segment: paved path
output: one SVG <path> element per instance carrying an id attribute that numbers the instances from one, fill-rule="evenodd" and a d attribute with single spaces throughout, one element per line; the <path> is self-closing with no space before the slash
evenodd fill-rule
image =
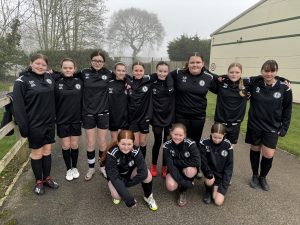
<path id="1" fill-rule="evenodd" d="M 45 196 L 37 196 L 32 193 L 32 187 L 34 180 L 32 172 L 29 166 L 17 183 L 11 195 L 7 200 L 3 208 L 8 211 L 11 215 L 0 220 L 1 225 L 6 221 L 15 219 L 18 224 L 27 225 L 102 224 L 194 224 L 251 225 L 257 224 L 288 225 L 300 225 L 300 159 L 282 151 L 277 151 L 271 172 L 268 178 L 272 190 L 266 193 L 260 189 L 253 189 L 248 186 L 248 182 L 251 175 L 249 159 L 249 146 L 244 143 L 244 135 L 241 135 L 234 156 L 235 160 L 233 182 L 226 196 L 225 204 L 220 208 L 213 205 L 205 205 L 201 200 L 204 188 L 201 180 L 196 181 L 195 187 L 188 191 L 188 203 L 186 207 L 181 208 L 176 205 L 176 194 L 167 192 L 164 186 L 164 180 L 160 177 L 154 178 L 154 194 L 160 209 L 156 212 L 150 211 L 142 200 L 143 192 L 139 185 L 130 189 L 138 201 L 138 207 L 133 209 L 127 208 L 124 203 L 116 206 L 111 203 L 111 198 L 105 180 L 98 172 L 90 182 L 84 181 L 84 174 L 87 166 L 84 148 L 84 140 L 82 140 L 79 164 L 80 178 L 71 182 L 65 180 L 65 169 L 59 145 L 55 143 L 53 153 L 53 166 L 52 175 L 60 183 L 60 188 L 55 191 L 47 189 Z M 204 136 L 208 135 L 211 122 L 207 122 L 205 127 Z M 153 141 L 152 136 L 147 147 L 151 149 Z M 150 166 L 150 151 L 148 151 L 147 160 Z"/>

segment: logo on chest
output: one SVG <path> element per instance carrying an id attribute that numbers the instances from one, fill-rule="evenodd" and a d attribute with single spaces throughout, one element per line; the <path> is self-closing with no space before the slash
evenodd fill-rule
<path id="1" fill-rule="evenodd" d="M 79 90 L 81 89 L 81 85 L 80 84 L 76 84 L 75 87 L 78 91 Z"/>
<path id="2" fill-rule="evenodd" d="M 187 158 L 191 157 L 190 156 L 190 151 L 189 153 L 188 151 L 184 153 L 184 157 Z"/>
<path id="3" fill-rule="evenodd" d="M 107 80 L 108 79 L 107 75 L 102 75 L 101 78 L 103 80 Z"/>
<path id="4" fill-rule="evenodd" d="M 32 80 L 33 81 L 29 81 L 29 83 L 31 87 L 35 87 L 36 85 L 34 81 Z"/>
<path id="5" fill-rule="evenodd" d="M 273 96 L 275 99 L 279 99 L 281 97 L 281 93 L 279 92 L 275 92 L 273 95 Z"/>
<path id="6" fill-rule="evenodd" d="M 147 86 L 143 86 L 142 89 L 143 92 L 147 92 L 148 91 L 148 87 Z"/>
<path id="7" fill-rule="evenodd" d="M 109 94 L 113 94 L 113 88 L 109 88 L 108 90 Z"/>
<path id="8" fill-rule="evenodd" d="M 260 93 L 260 89 L 261 88 L 257 87 L 255 92 L 258 93 Z"/>
<path id="9" fill-rule="evenodd" d="M 153 90 L 152 90 L 154 95 L 158 94 L 157 93 L 157 89 L 153 88 Z"/>
<path id="10" fill-rule="evenodd" d="M 59 90 L 63 90 L 63 84 L 59 84 L 58 88 Z"/>
<path id="11" fill-rule="evenodd" d="M 226 150 L 222 150 L 221 152 L 221 156 L 226 157 L 227 157 L 228 153 Z"/>
<path id="12" fill-rule="evenodd" d="M 223 86 L 223 88 L 227 89 L 228 88 L 228 84 L 226 83 L 224 83 Z"/>
<path id="13" fill-rule="evenodd" d="M 131 167 L 135 166 L 134 165 L 134 161 L 132 160 L 128 162 L 128 166 Z"/>
<path id="14" fill-rule="evenodd" d="M 90 77 L 90 74 L 86 73 L 88 74 L 84 74 L 84 78 L 87 79 L 91 78 Z"/>
<path id="15" fill-rule="evenodd" d="M 185 83 L 186 83 L 187 79 L 187 76 L 183 76 L 182 78 L 182 82 Z"/>
<path id="16" fill-rule="evenodd" d="M 48 84 L 52 84 L 52 80 L 48 78 L 47 80 L 46 78 L 46 81 Z"/>
<path id="17" fill-rule="evenodd" d="M 205 81 L 204 80 L 200 80 L 199 83 L 199 85 L 203 87 L 205 85 Z"/>

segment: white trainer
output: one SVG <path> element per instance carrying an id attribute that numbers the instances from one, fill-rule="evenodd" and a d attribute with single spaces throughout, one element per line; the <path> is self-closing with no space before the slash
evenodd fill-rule
<path id="1" fill-rule="evenodd" d="M 73 180 L 74 177 L 73 176 L 72 169 L 68 169 L 70 170 L 67 170 L 66 177 L 65 176 L 66 180 L 70 181 Z"/>
<path id="2" fill-rule="evenodd" d="M 74 178 L 76 179 L 79 178 L 80 175 L 78 169 L 76 168 L 72 168 L 73 179 Z"/>
<path id="3" fill-rule="evenodd" d="M 107 178 L 106 169 L 105 171 L 105 166 L 100 166 L 100 170 L 99 168 L 101 174 L 106 178 Z"/>
<path id="4" fill-rule="evenodd" d="M 153 197 L 153 192 L 148 198 L 144 197 L 145 202 L 147 203 L 149 208 L 153 211 L 156 211 L 158 208 L 157 204 L 154 198 Z"/>
<path id="5" fill-rule="evenodd" d="M 87 181 L 91 180 L 93 176 L 95 173 L 95 168 L 89 168 L 85 177 L 86 182 Z"/>

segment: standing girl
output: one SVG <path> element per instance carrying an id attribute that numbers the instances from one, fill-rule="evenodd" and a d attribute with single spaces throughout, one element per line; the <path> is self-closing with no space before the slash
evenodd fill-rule
<path id="1" fill-rule="evenodd" d="M 41 54 L 35 54 L 30 59 L 30 69 L 22 74 L 15 82 L 13 91 L 14 99 L 13 103 L 15 119 L 19 127 L 21 135 L 28 138 L 29 146 L 31 149 L 31 166 L 35 176 L 36 182 L 34 193 L 40 195 L 45 194 L 44 185 L 54 189 L 58 189 L 58 184 L 50 178 L 51 164 L 51 144 L 55 142 L 55 110 L 54 81 L 47 71 L 48 61 L 47 57 Z"/>
<path id="2" fill-rule="evenodd" d="M 201 154 L 201 162 L 202 160 L 201 169 L 205 177 L 204 181 L 206 192 L 204 196 L 203 201 L 207 204 L 211 203 L 211 199 L 214 199 L 215 204 L 219 206 L 223 204 L 226 192 L 229 186 L 233 170 L 233 154 L 232 147 L 230 141 L 224 138 L 226 131 L 225 126 L 219 123 L 215 123 L 211 128 L 211 133 L 210 137 L 205 139 L 201 140 L 199 146 Z"/>
<path id="3" fill-rule="evenodd" d="M 125 63 L 119 62 L 114 65 L 114 72 L 112 75 L 113 79 L 109 83 L 108 91 L 109 105 L 109 129 L 111 132 L 111 141 L 117 141 L 118 129 L 128 129 L 128 100 L 127 89 L 125 85 L 126 81 L 125 82 L 126 72 L 126 68 Z"/>
<path id="4" fill-rule="evenodd" d="M 152 177 L 150 172 L 147 168 L 144 158 L 139 149 L 134 146 L 134 141 L 135 137 L 132 131 L 126 130 L 121 130 L 117 137 L 117 141 L 112 143 L 107 150 L 108 154 L 104 156 L 101 160 L 106 160 L 106 170 L 108 177 L 108 186 L 112 196 L 114 204 L 119 204 L 120 200 L 124 200 L 125 204 L 129 207 L 136 207 L 137 202 L 127 189 L 137 184 L 141 183 L 144 191 L 144 200 L 148 205 L 150 209 L 154 211 L 158 209 L 155 199 L 153 198 L 152 187 Z"/>
<path id="5" fill-rule="evenodd" d="M 185 206 L 187 202 L 186 195 L 186 191 L 194 185 L 194 178 L 196 175 L 201 163 L 199 151 L 195 142 L 188 138 L 186 138 L 186 129 L 184 125 L 179 123 L 172 124 L 171 133 L 171 139 L 163 144 L 163 148 L 164 158 L 165 158 L 168 170 L 168 173 L 166 177 L 166 186 L 169 191 L 174 191 L 179 188 L 178 206 Z"/>
<path id="6" fill-rule="evenodd" d="M 83 82 L 84 87 L 83 92 L 83 102 L 82 117 L 83 127 L 86 133 L 87 151 L 88 164 L 89 168 L 85 177 L 85 180 L 91 180 L 95 172 L 95 148 L 96 140 L 98 140 L 99 148 L 99 156 L 100 158 L 103 152 L 106 147 L 106 136 L 109 125 L 109 115 L 108 92 L 108 83 L 112 76 L 110 71 L 104 67 L 105 59 L 104 54 L 98 51 L 92 52 L 90 57 L 91 61 L 91 68 L 82 70 L 80 75 Z M 100 172 L 106 177 L 105 169 L 103 165 L 100 165 Z"/>
<path id="7" fill-rule="evenodd" d="M 56 109 L 56 113 L 57 135 L 61 138 L 62 152 L 65 164 L 67 169 L 66 176 L 66 180 L 70 181 L 74 178 L 79 178 L 79 173 L 77 167 L 79 138 L 81 135 L 81 121 L 82 99 L 82 82 L 80 79 L 73 76 L 76 70 L 75 62 L 69 58 L 64 58 L 61 63 L 61 73 L 57 80 L 56 78 L 55 91 Z"/>
<path id="8" fill-rule="evenodd" d="M 278 135 L 282 137 L 286 135 L 290 124 L 292 108 L 292 92 L 285 82 L 282 82 L 275 77 L 278 71 L 278 63 L 274 60 L 268 60 L 262 65 L 261 72 L 264 79 L 254 85 L 251 91 L 250 106 L 246 137 L 246 143 L 251 144 L 250 153 L 250 159 L 253 175 L 249 185 L 254 189 L 259 183 L 263 190 L 268 191 L 270 188 L 266 178 L 272 166 L 273 159 L 278 139 Z M 260 174 L 258 174 L 259 165 L 260 163 Z M 262 154 L 262 157 L 260 161 L 260 154 Z"/>
<path id="9" fill-rule="evenodd" d="M 169 65 L 165 62 L 162 61 L 157 63 L 156 67 L 156 71 L 158 78 L 157 80 L 153 82 L 152 96 L 153 98 L 153 116 L 151 122 L 153 132 L 154 136 L 154 144 L 152 150 L 152 158 L 151 173 L 153 177 L 157 177 L 157 164 L 159 152 L 162 142 L 162 138 L 165 143 L 169 134 L 169 130 L 174 119 L 175 102 L 174 93 L 169 90 L 166 79 L 168 75 L 169 71 Z M 166 177 L 167 171 L 166 163 L 163 157 L 162 164 L 162 168 L 161 172 L 163 177 Z"/>

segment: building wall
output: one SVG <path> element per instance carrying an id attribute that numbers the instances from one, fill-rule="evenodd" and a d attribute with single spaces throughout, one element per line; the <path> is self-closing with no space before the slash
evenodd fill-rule
<path id="1" fill-rule="evenodd" d="M 300 0 L 268 0 L 263 3 L 239 18 L 229 25 L 213 34 L 212 38 L 210 64 L 210 69 L 217 74 L 223 74 L 227 72 L 228 65 L 233 62 L 240 62 L 243 66 L 243 76 L 259 75 L 261 66 L 267 59 L 275 59 L 279 65 L 279 75 L 287 78 L 292 81 L 300 81 L 300 4 Z M 300 84 L 294 84 L 293 89 L 294 101 L 300 102 Z"/>

